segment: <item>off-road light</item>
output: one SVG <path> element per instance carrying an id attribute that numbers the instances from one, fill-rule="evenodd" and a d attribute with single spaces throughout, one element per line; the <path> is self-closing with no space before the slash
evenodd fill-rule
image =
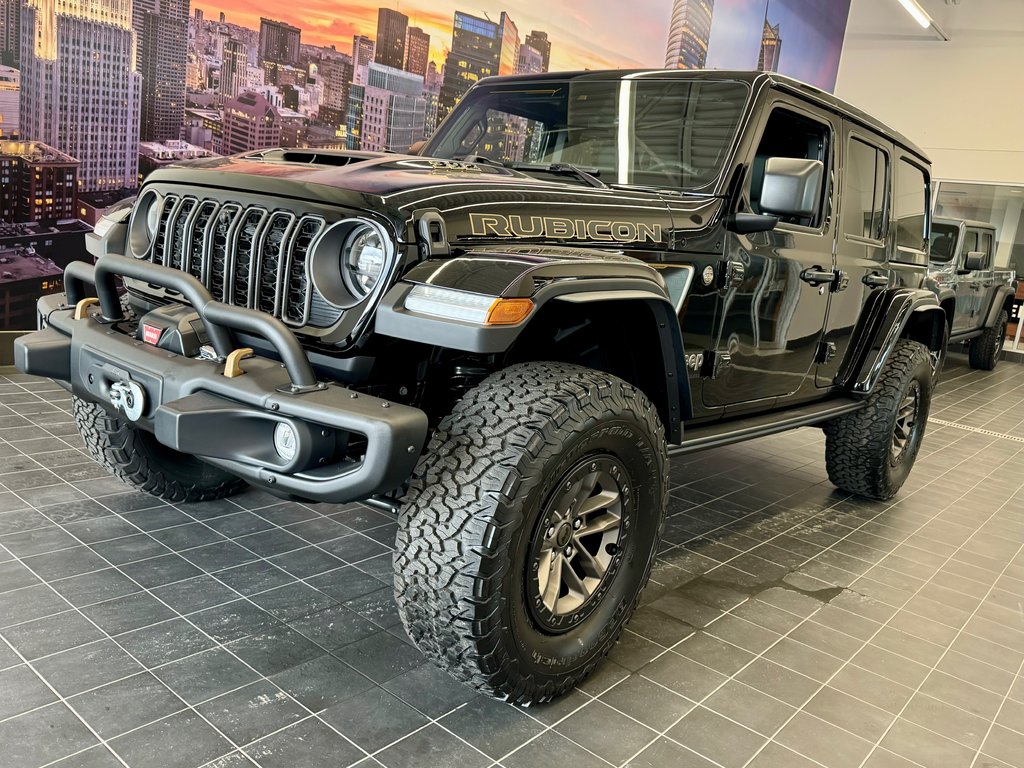
<path id="1" fill-rule="evenodd" d="M 349 288 L 358 299 L 369 294 L 378 283 L 385 269 L 386 253 L 382 237 L 377 228 L 369 224 L 363 224 L 356 227 L 349 235 L 343 248 L 342 258 L 344 277 Z"/>
<path id="2" fill-rule="evenodd" d="M 526 318 L 532 309 L 534 303 L 529 299 L 502 299 L 498 297 L 418 284 L 412 288 L 405 300 L 405 308 L 417 313 L 484 325 L 500 325 L 515 324 Z"/>
<path id="3" fill-rule="evenodd" d="M 295 431 L 291 425 L 285 422 L 279 422 L 274 429 L 274 446 L 276 451 L 281 458 L 288 462 L 292 461 L 297 453 L 298 443 L 298 439 Z"/>

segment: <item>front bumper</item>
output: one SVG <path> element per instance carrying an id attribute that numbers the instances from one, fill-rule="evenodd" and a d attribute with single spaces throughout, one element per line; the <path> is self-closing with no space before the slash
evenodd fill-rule
<path id="1" fill-rule="evenodd" d="M 37 305 L 46 327 L 15 340 L 15 362 L 20 371 L 65 381 L 76 396 L 113 410 L 128 386 L 143 396 L 134 425 L 152 432 L 163 446 L 198 457 L 275 494 L 295 498 L 339 503 L 364 499 L 399 488 L 411 474 L 427 437 L 427 417 L 421 410 L 359 393 L 338 385 L 318 382 L 295 336 L 283 324 L 268 315 L 216 302 L 194 277 L 161 266 L 117 256 L 105 256 L 94 268 L 84 263 L 71 264 L 64 277 L 68 293 L 43 297 Z M 144 342 L 125 331 L 114 280 L 119 274 L 176 290 L 188 300 L 206 329 L 217 359 L 187 357 Z M 236 331 L 264 338 L 276 349 L 281 361 L 255 356 L 243 361 L 244 375 L 227 377 L 225 360 L 238 346 Z M 295 436 L 294 454 L 284 458 L 274 445 L 274 431 L 284 422 Z M 91 312 L 84 302 L 92 285 L 99 298 L 99 312 Z"/>

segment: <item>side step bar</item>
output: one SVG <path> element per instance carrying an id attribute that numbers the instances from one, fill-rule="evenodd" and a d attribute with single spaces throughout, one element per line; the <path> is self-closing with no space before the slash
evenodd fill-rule
<path id="1" fill-rule="evenodd" d="M 801 427 L 812 426 L 861 409 L 867 401 L 844 398 L 815 403 L 789 410 L 764 413 L 741 418 L 685 428 L 682 444 L 669 446 L 669 456 L 676 456 L 724 446 L 754 438 L 768 436 Z"/>

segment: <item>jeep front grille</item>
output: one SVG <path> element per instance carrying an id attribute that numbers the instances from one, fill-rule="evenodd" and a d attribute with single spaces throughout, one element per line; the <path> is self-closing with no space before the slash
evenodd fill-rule
<path id="1" fill-rule="evenodd" d="M 308 263 L 311 245 L 327 225 L 321 216 L 301 215 L 289 212 L 170 193 L 165 197 L 149 258 L 153 262 L 184 271 L 199 279 L 217 300 L 266 312 L 293 327 L 329 327 L 340 319 L 342 311 L 326 302 L 309 280 Z"/>

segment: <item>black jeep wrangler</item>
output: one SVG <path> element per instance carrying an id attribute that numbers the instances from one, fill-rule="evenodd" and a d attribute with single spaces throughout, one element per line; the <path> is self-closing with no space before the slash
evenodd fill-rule
<path id="1" fill-rule="evenodd" d="M 994 263 L 996 238 L 993 224 L 944 218 L 937 218 L 932 221 L 929 285 L 936 294 L 944 308 L 951 309 L 950 342 L 966 346 L 970 366 L 976 369 L 993 370 L 1002 356 L 1007 329 L 1014 302 L 1015 271 L 996 269 Z"/>
<path id="2" fill-rule="evenodd" d="M 842 490 L 882 500 L 896 494 L 915 461 L 926 426 L 935 372 L 948 338 L 948 317 L 925 282 L 929 248 L 929 160 L 914 144 L 828 94 L 771 73 L 616 71 L 489 79 L 475 86 L 417 156 L 282 149 L 188 163 L 152 173 L 132 206 L 110 214 L 91 237 L 97 264 L 73 263 L 66 272 L 66 293 L 39 300 L 43 329 L 17 341 L 20 370 L 68 382 L 82 436 L 99 461 L 128 483 L 172 501 L 212 499 L 255 485 L 282 497 L 329 502 L 364 500 L 398 513 L 394 587 L 405 627 L 421 651 L 456 676 L 496 696 L 527 704 L 560 695 L 586 676 L 616 641 L 650 573 L 666 503 L 668 457 L 809 425 L 824 427 L 828 475 Z"/>

